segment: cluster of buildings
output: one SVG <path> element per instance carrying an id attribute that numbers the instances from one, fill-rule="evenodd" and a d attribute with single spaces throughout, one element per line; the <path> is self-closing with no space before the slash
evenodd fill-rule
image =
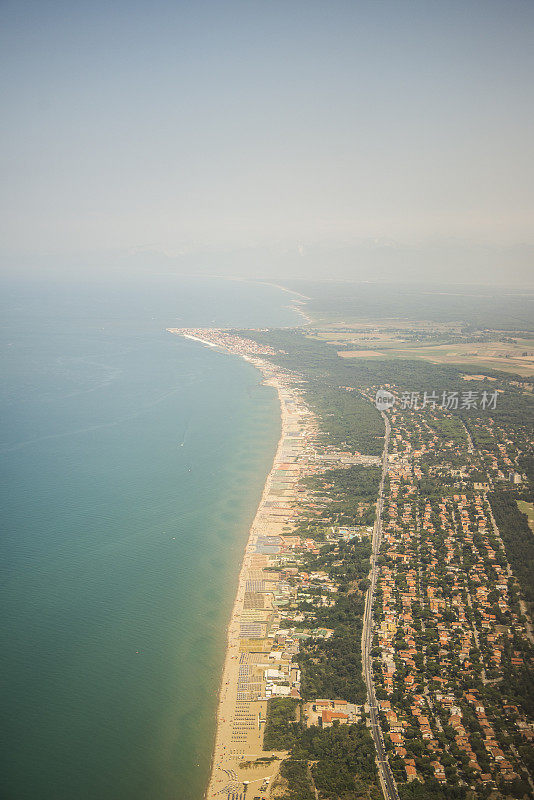
<path id="1" fill-rule="evenodd" d="M 304 713 L 305 723 L 308 728 L 315 725 L 322 728 L 327 728 L 332 727 L 335 722 L 338 724 L 352 724 L 360 721 L 364 712 L 363 706 L 349 703 L 345 700 L 318 699 L 304 704 Z"/>
<path id="2" fill-rule="evenodd" d="M 239 621 L 240 652 L 237 697 L 239 704 L 239 724 L 233 735 L 232 754 L 244 758 L 251 754 L 241 728 L 242 713 L 252 713 L 253 705 L 277 697 L 301 699 L 300 688 L 301 673 L 298 662 L 299 644 L 307 638 L 327 639 L 334 631 L 315 625 L 313 609 L 335 604 L 337 585 L 325 570 L 308 571 L 303 563 L 307 555 L 319 555 L 323 543 L 363 536 L 369 537 L 371 529 L 324 526 L 324 542 L 296 532 L 297 523 L 301 523 L 305 514 L 313 515 L 314 498 L 303 486 L 303 479 L 320 473 L 333 466 L 347 466 L 352 462 L 347 453 L 340 453 L 336 460 L 334 451 L 329 447 L 327 461 L 318 457 L 317 430 L 315 420 L 303 402 L 299 390 L 291 384 L 292 375 L 277 370 L 278 382 L 282 375 L 288 384 L 278 387 L 284 422 L 283 435 L 262 503 L 261 516 L 255 523 L 255 536 L 249 546 L 248 569 Z M 317 717 L 311 713 L 307 720 L 316 719 L 316 724 L 328 726 L 336 719 L 341 723 L 351 722 L 361 716 L 361 708 L 348 705 L 342 698 L 316 702 L 334 704 Z M 269 365 L 262 364 L 263 371 L 269 379 Z M 313 607 L 310 612 L 301 610 L 309 604 Z"/>
<path id="3" fill-rule="evenodd" d="M 205 328 L 167 328 L 168 332 L 201 342 L 212 347 L 218 347 L 231 352 L 237 355 L 246 356 L 254 356 L 274 354 L 276 352 L 270 347 L 265 345 L 261 345 L 250 339 L 242 337 L 224 329 Z"/>
<path id="4" fill-rule="evenodd" d="M 472 420 L 471 425 L 473 432 L 473 438 L 476 444 L 482 467 L 487 476 L 487 481 L 491 487 L 497 487 L 506 488 L 506 484 L 518 488 L 527 483 L 527 478 L 521 466 L 521 457 L 527 453 L 528 436 L 522 439 L 518 431 L 512 433 L 488 415 L 484 415 Z"/>
<path id="5" fill-rule="evenodd" d="M 371 536 L 372 528 L 363 526 L 349 528 L 323 524 L 321 541 L 303 533 L 302 522 L 313 523 L 316 513 L 324 508 L 302 479 L 318 475 L 333 467 L 346 467 L 358 462 L 359 457 L 319 446 L 316 420 L 304 403 L 301 392 L 295 385 L 295 376 L 254 357 L 247 356 L 263 373 L 267 383 L 272 382 L 277 386 L 282 409 L 283 433 L 272 470 L 266 484 L 261 504 L 251 532 L 240 583 L 236 621 L 235 667 L 228 682 L 229 709 L 222 721 L 228 730 L 227 743 L 216 749 L 215 761 L 218 766 L 210 787 L 231 797 L 237 784 L 224 778 L 230 771 L 238 780 L 270 779 L 277 767 L 262 750 L 268 703 L 273 698 L 301 699 L 301 671 L 299 665 L 299 650 L 304 639 L 329 639 L 334 630 L 317 625 L 315 609 L 334 604 L 338 586 L 326 571 L 308 569 L 309 557 L 318 556 L 323 544 Z M 339 697 L 303 704 L 303 723 L 328 728 L 335 724 L 351 724 L 362 719 L 363 709 Z"/>
<path id="6" fill-rule="evenodd" d="M 514 675 L 534 653 L 516 599 L 517 587 L 486 496 L 490 482 L 472 479 L 480 474 L 481 458 L 468 439 L 442 440 L 443 422 L 430 411 L 424 414 L 405 412 L 391 415 L 392 433 L 381 547 L 381 564 L 375 601 L 373 673 L 391 760 L 398 777 L 407 781 L 433 779 L 470 786 L 500 787 L 528 777 L 519 750 L 534 739 L 534 727 L 523 709 L 505 699 L 514 692 Z"/>
<path id="7" fill-rule="evenodd" d="M 422 410 L 404 409 L 390 413 L 391 435 L 384 493 L 378 577 L 374 598 L 372 673 L 389 763 L 397 782 L 432 781 L 445 786 L 460 785 L 477 791 L 533 789 L 524 752 L 534 738 L 534 724 L 518 694 L 523 668 L 531 665 L 534 650 L 518 599 L 520 594 L 486 495 L 498 481 L 517 486 L 525 479 L 519 467 L 522 444 L 499 428 L 490 415 L 474 420 L 470 435 L 459 417 L 430 406 Z M 243 356 L 261 370 L 267 382 L 277 387 L 282 408 L 283 434 L 247 547 L 231 631 L 231 668 L 225 674 L 213 775 L 208 797 L 229 796 L 245 780 L 265 787 L 276 773 L 275 755 L 263 752 L 263 735 L 270 701 L 277 697 L 301 701 L 301 721 L 307 726 L 327 728 L 368 719 L 366 707 L 335 696 L 302 701 L 300 656 L 303 641 L 328 639 L 334 631 L 320 625 L 321 611 L 336 604 L 339 589 L 334 570 L 316 568 L 324 545 L 360 542 L 373 536 L 374 502 L 356 503 L 353 521 L 344 525 L 330 511 L 331 496 L 311 489 L 308 479 L 330 470 L 361 464 L 377 468 L 381 459 L 337 450 L 320 442 L 316 420 L 304 403 L 299 376 L 275 366 L 261 356 L 273 354 L 273 349 L 227 331 L 198 329 L 172 331 Z M 497 438 L 498 447 L 483 447 L 489 436 Z"/>

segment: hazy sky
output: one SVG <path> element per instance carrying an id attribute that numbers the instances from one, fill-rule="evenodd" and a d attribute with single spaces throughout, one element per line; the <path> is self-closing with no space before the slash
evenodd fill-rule
<path id="1" fill-rule="evenodd" d="M 378 239 L 391 247 L 418 248 L 454 241 L 496 252 L 515 252 L 518 245 L 534 245 L 533 151 L 534 1 L 423 1 L 248 0 L 241 2 L 34 1 L 2 0 L 0 7 L 0 47 L 3 117 L 0 152 L 2 160 L 1 261 L 48 254 L 61 259 L 134 250 L 174 254 L 276 246 L 304 256 L 316 247 L 347 248 Z"/>

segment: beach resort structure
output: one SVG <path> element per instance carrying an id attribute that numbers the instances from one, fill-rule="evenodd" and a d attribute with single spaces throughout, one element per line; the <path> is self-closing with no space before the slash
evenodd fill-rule
<path id="1" fill-rule="evenodd" d="M 277 697 L 300 698 L 299 642 L 304 637 L 328 638 L 333 632 L 326 629 L 307 630 L 294 628 L 295 606 L 306 598 L 308 588 L 315 580 L 329 593 L 337 590 L 326 573 L 309 575 L 298 568 L 299 553 L 320 553 L 317 541 L 294 534 L 294 529 L 308 497 L 301 480 L 336 466 L 346 467 L 358 462 L 358 457 L 319 445 L 316 420 L 305 404 L 295 375 L 261 358 L 273 350 L 227 331 L 207 329 L 168 329 L 171 333 L 183 336 L 243 357 L 261 371 L 265 383 L 277 389 L 281 410 L 281 435 L 272 468 L 267 478 L 245 550 L 237 593 L 227 634 L 227 648 L 219 699 L 216 738 L 207 800 L 248 797 L 268 798 L 285 753 L 263 750 L 263 739 L 269 698 Z M 307 722 L 327 727 L 336 720 L 341 723 L 361 719 L 361 708 L 342 701 L 316 700 L 327 704 L 319 714 L 308 703 Z M 329 539 L 345 539 L 363 535 L 361 530 L 331 529 Z"/>
<path id="2" fill-rule="evenodd" d="M 211 778 L 207 793 L 208 799 L 240 796 L 246 781 L 250 796 L 267 796 L 268 786 L 285 753 L 270 753 L 263 750 L 263 735 L 269 698 L 277 696 L 300 698 L 300 673 L 297 660 L 298 640 L 282 627 L 282 612 L 292 593 L 280 567 L 282 555 L 294 552 L 299 537 L 291 537 L 300 498 L 298 485 L 309 461 L 314 459 L 316 431 L 315 420 L 303 402 L 292 375 L 261 359 L 265 349 L 246 339 L 221 331 L 198 329 L 168 329 L 173 333 L 189 337 L 243 357 L 263 372 L 265 383 L 277 389 L 281 407 L 282 431 L 275 458 L 251 529 L 242 564 L 237 594 L 228 630 L 227 649 L 219 698 L 218 719 Z"/>

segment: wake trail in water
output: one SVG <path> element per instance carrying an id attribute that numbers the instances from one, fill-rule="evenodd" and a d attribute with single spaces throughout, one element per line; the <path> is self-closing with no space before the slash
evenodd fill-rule
<path id="1" fill-rule="evenodd" d="M 10 453 L 41 442 L 78 435 L 101 429 L 114 427 L 137 418 L 147 411 L 163 402 L 169 397 L 175 395 L 183 390 L 185 386 L 181 385 L 163 394 L 151 403 L 144 406 L 132 413 L 114 420 L 80 428 L 74 430 L 40 437 L 15 443 L 0 449 L 0 453 Z"/>

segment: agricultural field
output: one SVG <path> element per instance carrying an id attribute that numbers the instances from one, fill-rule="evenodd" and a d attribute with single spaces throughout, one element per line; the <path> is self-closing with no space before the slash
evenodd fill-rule
<path id="1" fill-rule="evenodd" d="M 527 515 L 529 525 L 534 534 L 534 503 L 518 500 L 517 504 L 519 508 L 522 513 Z"/>
<path id="2" fill-rule="evenodd" d="M 452 364 L 488 370 L 496 370 L 526 377 L 534 376 L 534 339 L 514 331 L 500 332 L 483 331 L 475 335 L 462 334 L 457 325 L 445 324 L 430 324 L 422 321 L 396 322 L 394 329 L 392 319 L 381 324 L 371 323 L 352 325 L 342 324 L 314 330 L 311 334 L 318 338 L 340 346 L 339 355 L 345 359 L 358 358 L 389 359 L 405 358 L 422 360 L 437 364 Z"/>

